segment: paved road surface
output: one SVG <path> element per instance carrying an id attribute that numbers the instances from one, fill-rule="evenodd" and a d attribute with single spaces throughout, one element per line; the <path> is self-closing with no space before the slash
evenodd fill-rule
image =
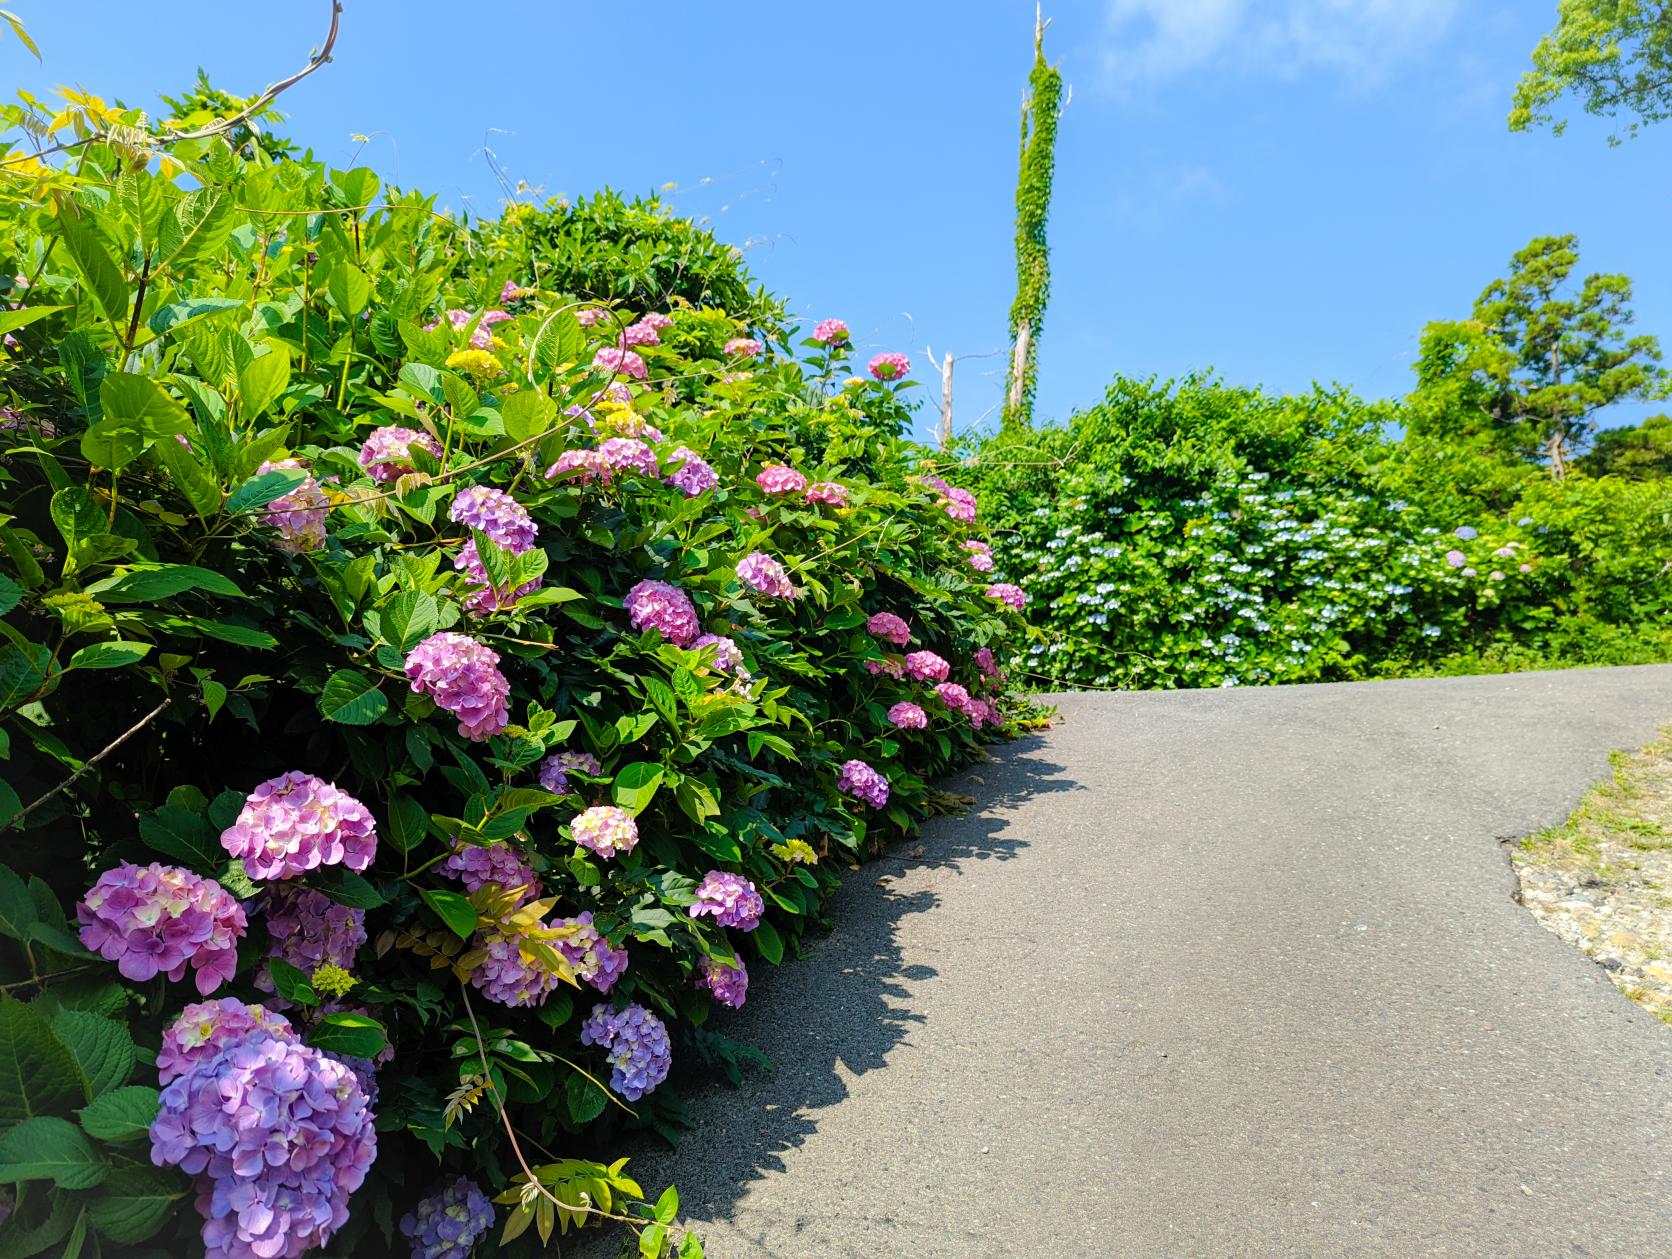
<path id="1" fill-rule="evenodd" d="M 776 1073 L 696 1097 L 697 1127 L 678 1153 L 635 1160 L 648 1186 L 674 1176 L 714 1259 L 924 1259 L 1203 1256 L 1672 1257 L 1672 1032 L 1619 994 L 1594 964 L 1542 928 L 1510 898 L 1514 881 L 1499 841 L 1560 820 L 1605 768 L 1608 750 L 1644 744 L 1672 714 L 1672 667 L 1406 682 L 1061 698 L 1063 723 L 962 780 L 980 810 L 930 826 L 921 862 L 897 854 L 853 879 L 834 907 L 839 929 L 799 962 L 757 977 L 747 1009 L 723 1026 L 776 1060 Z"/>

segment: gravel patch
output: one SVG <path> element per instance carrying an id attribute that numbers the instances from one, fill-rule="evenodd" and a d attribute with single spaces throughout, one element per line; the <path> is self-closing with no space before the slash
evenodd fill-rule
<path id="1" fill-rule="evenodd" d="M 1542 924 L 1595 959 L 1623 993 L 1672 1025 L 1672 732 L 1670 728 L 1657 742 L 1635 753 L 1614 755 L 1612 780 L 1593 788 L 1567 822 L 1512 844 L 1511 859 L 1520 881 L 1519 899 Z"/>

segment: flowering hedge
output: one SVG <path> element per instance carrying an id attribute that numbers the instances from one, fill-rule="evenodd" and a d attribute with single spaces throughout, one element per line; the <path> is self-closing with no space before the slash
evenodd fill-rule
<path id="1" fill-rule="evenodd" d="M 623 1125 L 677 1132 L 683 1112 L 664 1082 L 682 1060 L 730 1066 L 744 1052 L 708 1022 L 746 1000 L 750 969 L 793 953 L 846 866 L 933 809 L 928 779 L 970 759 L 1009 719 L 994 655 L 1015 623 L 1012 594 L 983 575 L 974 496 L 920 470 L 905 431 L 903 355 L 849 378 L 847 329 L 835 319 L 793 344 L 763 298 L 746 324 L 705 299 L 750 290 L 730 253 L 682 225 L 709 275 L 684 296 L 651 288 L 661 266 L 623 260 L 633 284 L 592 289 L 612 242 L 561 207 L 519 207 L 502 222 L 467 228 L 362 169 L 337 171 L 208 138 L 156 157 L 132 125 L 60 169 L 17 163 L 4 205 L 6 298 L 0 527 L 0 825 L 12 832 L 0 878 L 0 1257 L 71 1253 L 262 1256 L 338 1253 L 538 1253 L 554 1228 L 631 1216 L 644 1255 L 701 1253 L 674 1225 L 675 1196 L 647 1204 L 619 1161 L 597 1160 Z"/>

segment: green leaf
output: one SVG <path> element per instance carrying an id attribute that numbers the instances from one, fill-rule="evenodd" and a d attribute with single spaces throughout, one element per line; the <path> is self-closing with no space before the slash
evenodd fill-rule
<path id="1" fill-rule="evenodd" d="M 67 1244 L 66 1235 L 84 1220 L 81 1196 L 49 1187 L 45 1192 L 32 1194 L 27 1201 L 20 1201 L 0 1233 L 0 1259 L 26 1259 L 56 1253 L 50 1248 Z"/>
<path id="2" fill-rule="evenodd" d="M 139 821 L 140 837 L 147 846 L 200 872 L 209 872 L 217 869 L 227 856 L 220 842 L 220 832 L 199 811 L 173 804 L 165 804 L 150 814 L 142 815 Z"/>
<path id="3" fill-rule="evenodd" d="M 169 440 L 156 443 L 154 449 L 159 460 L 168 470 L 177 487 L 200 519 L 207 520 L 219 511 L 222 501 L 222 493 L 216 481 L 190 450 L 178 441 Z"/>
<path id="4" fill-rule="evenodd" d="M 526 388 L 501 398 L 500 413 L 506 435 L 515 441 L 522 441 L 546 429 L 556 412 L 556 406 L 547 396 L 536 390 Z"/>
<path id="5" fill-rule="evenodd" d="M 0 573 L 0 617 L 10 612 L 17 606 L 22 597 L 22 589 L 10 578 Z"/>
<path id="6" fill-rule="evenodd" d="M 659 1197 L 654 1207 L 654 1215 L 657 1221 L 665 1224 L 673 1222 L 677 1215 L 679 1204 L 679 1197 L 676 1187 L 670 1184 Z"/>
<path id="7" fill-rule="evenodd" d="M 137 662 L 151 651 L 151 644 L 126 641 L 110 641 L 92 644 L 77 651 L 65 667 L 65 671 L 77 669 L 104 669 L 119 668 Z"/>
<path id="8" fill-rule="evenodd" d="M 193 589 L 228 597 L 244 597 L 243 591 L 228 577 L 217 571 L 191 565 L 169 564 L 142 567 L 134 566 L 119 574 L 105 578 L 87 587 L 86 592 L 106 604 L 154 602 Z"/>
<path id="9" fill-rule="evenodd" d="M 478 918 L 476 909 L 466 897 L 454 892 L 437 889 L 420 890 L 420 897 L 453 933 L 463 939 L 468 939 L 476 929 Z"/>
<path id="10" fill-rule="evenodd" d="M 0 311 L 0 335 L 7 334 L 54 313 L 69 308 L 61 305 L 45 305 Z"/>
<path id="11" fill-rule="evenodd" d="M 87 1100 L 91 1100 L 126 1082 L 137 1062 L 137 1049 L 126 1025 L 93 1012 L 60 1008 L 53 1017 L 52 1027 L 57 1037 L 69 1050 L 85 1080 Z"/>
<path id="12" fill-rule="evenodd" d="M 289 493 L 310 475 L 302 468 L 274 468 L 249 479 L 234 492 L 226 504 L 226 511 L 235 514 L 256 510 Z"/>
<path id="13" fill-rule="evenodd" d="M 360 874 L 343 866 L 333 866 L 318 871 L 309 878 L 309 886 L 322 892 L 338 903 L 352 908 L 367 909 L 375 908 L 385 903 L 385 898 L 370 881 Z"/>
<path id="14" fill-rule="evenodd" d="M 69 549 L 73 550 L 81 543 L 93 538 L 102 536 L 108 532 L 107 516 L 86 490 L 78 486 L 58 490 L 52 497 L 49 510 L 53 522 Z"/>
<path id="15" fill-rule="evenodd" d="M 278 995 L 289 1001 L 305 1007 L 312 1007 L 319 1004 L 319 999 L 306 974 L 294 964 L 277 957 L 272 957 L 267 960 L 267 969 Z"/>
<path id="16" fill-rule="evenodd" d="M 666 1239 L 666 1226 L 660 1221 L 646 1227 L 639 1236 L 639 1248 L 641 1259 L 657 1259 L 662 1253 L 663 1245 Z"/>
<path id="17" fill-rule="evenodd" d="M 664 767 L 650 762 L 636 762 L 626 766 L 618 772 L 612 785 L 612 797 L 618 806 L 629 810 L 635 814 L 641 813 L 654 797 L 664 775 Z"/>
<path id="18" fill-rule="evenodd" d="M 341 669 L 333 673 L 327 681 L 318 699 L 318 709 L 328 720 L 349 725 L 367 725 L 376 721 L 388 708 L 388 699 L 378 687 L 378 680 L 351 669 Z"/>
<path id="19" fill-rule="evenodd" d="M 326 280 L 326 294 L 341 315 L 346 319 L 352 319 L 360 314 L 369 302 L 372 290 L 370 282 L 363 271 L 352 264 L 345 261 L 333 268 Z"/>
<path id="20" fill-rule="evenodd" d="M 160 1095 L 157 1089 L 142 1085 L 127 1085 L 101 1095 L 77 1113 L 83 1129 L 97 1139 L 117 1144 L 139 1140 L 147 1135 L 148 1129 L 158 1113 Z"/>
<path id="21" fill-rule="evenodd" d="M 567 311 L 559 311 L 550 317 L 537 333 L 530 348 L 531 366 L 535 379 L 544 381 L 562 364 L 579 361 L 585 350 L 586 336 L 574 315 Z"/>
<path id="22" fill-rule="evenodd" d="M 762 920 L 750 936 L 763 958 L 770 963 L 775 964 L 779 963 L 783 956 L 784 946 L 781 938 L 775 928 L 769 922 Z"/>
<path id="23" fill-rule="evenodd" d="M 390 796 L 388 810 L 389 825 L 387 837 L 392 844 L 403 853 L 408 852 L 419 845 L 428 834 L 429 817 L 427 812 L 417 800 L 400 792 Z"/>
<path id="24" fill-rule="evenodd" d="M 110 1170 L 83 1133 L 67 1120 L 54 1116 L 37 1116 L 26 1120 L 0 1136 L 0 1184 L 48 1180 L 65 1189 L 89 1189 L 102 1182 Z"/>
<path id="25" fill-rule="evenodd" d="M 102 235 L 73 205 L 61 200 L 57 210 L 58 227 L 72 262 L 82 278 L 85 287 L 114 327 L 123 332 L 129 314 L 130 298 L 128 286 L 116 261 Z"/>
<path id="26" fill-rule="evenodd" d="M 243 309 L 247 304 L 244 300 L 232 298 L 207 297 L 185 299 L 168 304 L 158 309 L 147 322 L 153 332 L 161 335 L 199 319 L 225 311 Z"/>
<path id="27" fill-rule="evenodd" d="M 39 921 L 38 907 L 26 884 L 11 868 L 0 864 L 0 933 L 14 940 L 23 941 L 27 939 L 30 926 Z"/>
<path id="28" fill-rule="evenodd" d="M 435 631 L 439 624 L 439 606 L 433 596 L 421 591 L 406 590 L 394 595 L 379 609 L 381 636 L 399 651 L 406 653 L 420 641 Z"/>
<path id="29" fill-rule="evenodd" d="M 240 414 L 247 422 L 267 411 L 289 386 L 291 371 L 289 351 L 279 342 L 271 342 L 267 353 L 253 359 L 238 371 Z"/>
<path id="30" fill-rule="evenodd" d="M 325 1015 L 306 1037 L 306 1043 L 316 1048 L 350 1057 L 373 1058 L 387 1046 L 386 1030 L 378 1020 L 362 1014 L 342 1011 Z"/>
<path id="31" fill-rule="evenodd" d="M 176 1204 L 187 1192 L 187 1183 L 177 1172 L 152 1167 L 133 1166 L 118 1168 L 108 1177 L 98 1195 L 87 1201 L 87 1216 L 99 1234 L 113 1242 L 130 1245 L 145 1241 L 159 1231 L 174 1212 Z"/>
<path id="32" fill-rule="evenodd" d="M 116 470 L 122 468 L 152 442 L 186 432 L 191 423 L 188 411 L 149 377 L 125 372 L 113 372 L 104 376 L 98 387 L 102 418 L 82 435 L 82 453 L 98 466 Z"/>
<path id="33" fill-rule="evenodd" d="M 237 645 L 260 649 L 272 649 L 278 645 L 278 640 L 270 634 L 241 624 L 226 621 L 193 617 L 183 617 L 180 621 L 205 636 Z"/>
<path id="34" fill-rule="evenodd" d="M 678 728 L 678 710 L 676 697 L 670 687 L 656 678 L 648 677 L 643 680 L 647 697 L 663 720 L 672 728 Z"/>
<path id="35" fill-rule="evenodd" d="M 574 1122 L 578 1124 L 589 1123 L 603 1113 L 608 1104 L 607 1092 L 580 1072 L 572 1072 L 565 1083 L 564 1090 L 565 1103 Z"/>
<path id="36" fill-rule="evenodd" d="M 177 271 L 189 263 L 205 256 L 218 253 L 224 248 L 234 227 L 234 209 L 232 198 L 219 190 L 203 188 L 195 190 L 171 205 L 159 226 L 157 254 L 153 261 L 154 267 L 173 266 Z"/>
<path id="37" fill-rule="evenodd" d="M 72 1056 L 38 1012 L 8 996 L 0 996 L 0 1127 L 15 1124 L 31 1116 L 66 1108 L 71 1104 L 86 1100 L 79 1072 Z"/>
<path id="38" fill-rule="evenodd" d="M 52 654 L 43 645 L 32 643 L 21 646 L 9 643 L 0 649 L 0 711 L 24 702 L 27 697 L 51 688 L 47 685 Z"/>

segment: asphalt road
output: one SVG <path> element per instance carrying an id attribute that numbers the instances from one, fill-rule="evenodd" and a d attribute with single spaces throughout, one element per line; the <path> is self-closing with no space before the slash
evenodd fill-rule
<path id="1" fill-rule="evenodd" d="M 695 1096 L 696 1127 L 678 1152 L 634 1159 L 647 1188 L 673 1177 L 713 1259 L 1244 1256 L 1595 1256 L 1672 1256 L 1672 1031 L 1621 996 L 1592 962 L 1545 930 L 1512 900 L 1514 880 L 1500 842 L 1563 819 L 1614 749 L 1644 744 L 1672 714 L 1672 667 L 1290 688 L 1060 697 L 1063 722 L 954 784 L 978 797 L 977 811 L 933 823 L 916 861 L 905 848 L 852 879 L 834 908 L 838 929 L 798 961 L 757 977 L 746 1009 L 718 1026 L 766 1051 L 777 1071 Z"/>

